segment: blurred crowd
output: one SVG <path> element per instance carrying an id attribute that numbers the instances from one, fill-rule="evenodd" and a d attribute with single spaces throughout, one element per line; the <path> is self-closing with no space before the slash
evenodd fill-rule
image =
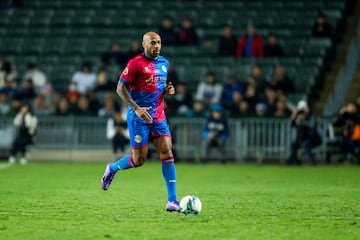
<path id="1" fill-rule="evenodd" d="M 124 51 L 120 43 L 114 43 L 109 50 L 99 56 L 96 71 L 94 71 L 92 63 L 86 61 L 78 71 L 74 72 L 65 91 L 54 88 L 51 80 L 33 61 L 27 64 L 26 71 L 21 77 L 17 72 L 16 67 L 9 58 L 3 56 L 0 63 L 0 115 L 15 116 L 23 103 L 31 103 L 35 115 L 40 116 L 54 115 L 59 116 L 112 116 L 114 112 L 122 111 L 124 107 L 115 94 L 117 80 L 110 76 L 108 67 L 115 64 L 119 66 L 119 70 L 123 69 L 129 59 L 142 52 L 141 42 L 132 40 L 128 51 Z M 183 79 L 179 79 L 175 66 L 170 67 L 168 79 L 176 86 L 176 95 L 166 98 L 166 111 L 169 116 L 198 117 L 208 116 L 211 108 L 214 104 L 221 104 L 224 108 L 225 115 L 233 117 L 252 116 L 289 117 L 294 107 L 288 99 L 288 94 L 295 92 L 294 81 L 288 76 L 286 68 L 282 65 L 275 66 L 272 76 L 264 75 L 261 64 L 254 64 L 250 76 L 226 76 L 226 81 L 219 81 L 217 75 L 211 69 L 203 76 L 198 76 L 198 85 L 196 91 L 190 91 Z M 269 34 L 265 43 L 262 35 L 257 32 L 254 24 L 249 24 L 241 36 L 235 36 L 232 25 L 224 25 L 223 33 L 218 42 L 217 56 L 222 57 L 247 58 L 278 57 L 284 56 L 284 51 L 275 34 Z M 179 46 L 195 46 L 199 44 L 199 38 L 193 24 L 193 19 L 185 16 L 182 20 L 180 26 L 174 26 L 174 20 L 168 16 L 164 16 L 158 31 L 162 39 L 163 47 L 174 45 Z M 312 31 L 314 37 L 331 37 L 332 33 L 331 25 L 326 22 L 326 18 L 323 14 L 319 14 L 316 19 Z"/>

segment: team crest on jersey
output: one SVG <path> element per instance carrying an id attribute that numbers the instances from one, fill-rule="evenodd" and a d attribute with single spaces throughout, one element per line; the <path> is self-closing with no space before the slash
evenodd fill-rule
<path id="1" fill-rule="evenodd" d="M 162 71 L 166 73 L 167 73 L 167 69 L 165 65 L 162 65 Z"/>
<path id="2" fill-rule="evenodd" d="M 149 67 L 144 67 L 144 73 L 149 73 L 150 71 Z"/>
<path id="3" fill-rule="evenodd" d="M 136 143 L 141 143 L 142 141 L 142 137 L 139 135 L 135 135 L 134 139 Z"/>
<path id="4" fill-rule="evenodd" d="M 128 74 L 128 67 L 127 67 L 123 70 L 123 74 L 126 75 Z"/>

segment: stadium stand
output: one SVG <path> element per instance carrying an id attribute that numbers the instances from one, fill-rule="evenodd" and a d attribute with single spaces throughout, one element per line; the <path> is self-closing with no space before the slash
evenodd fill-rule
<path id="1" fill-rule="evenodd" d="M 228 74 L 248 75 L 253 63 L 261 63 L 266 73 L 270 74 L 275 64 L 281 63 L 287 67 L 290 78 L 295 80 L 296 92 L 289 98 L 295 100 L 308 95 L 321 77 L 329 50 L 332 46 L 331 39 L 315 39 L 311 37 L 311 27 L 319 11 L 325 13 L 329 21 L 336 29 L 343 16 L 345 5 L 344 1 L 316 1 L 304 0 L 293 2 L 283 0 L 271 1 L 260 0 L 252 1 L 247 0 L 237 1 L 183 1 L 128 1 L 110 0 L 106 1 L 92 0 L 36 0 L 24 2 L 24 7 L 16 9 L 1 9 L 0 14 L 0 53 L 4 56 L 10 55 L 14 59 L 20 77 L 25 69 L 26 63 L 30 61 L 36 62 L 40 69 L 44 69 L 58 91 L 66 90 L 72 73 L 85 61 L 93 61 L 96 71 L 99 66 L 98 56 L 109 48 L 113 42 L 121 42 L 126 49 L 132 39 L 139 39 L 143 32 L 150 30 L 157 30 L 163 15 L 173 16 L 178 27 L 183 16 L 191 16 L 201 39 L 200 45 L 191 47 L 165 46 L 162 52 L 174 63 L 182 81 L 188 84 L 193 91 L 207 69 L 212 69 L 225 79 Z M 249 22 L 253 23 L 264 37 L 273 32 L 277 36 L 285 51 L 285 57 L 279 58 L 246 59 L 216 58 L 217 43 L 224 24 L 233 24 L 235 34 L 240 36 Z"/>

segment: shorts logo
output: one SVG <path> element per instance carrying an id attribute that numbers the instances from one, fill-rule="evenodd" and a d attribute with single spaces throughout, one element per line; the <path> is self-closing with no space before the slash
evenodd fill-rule
<path id="1" fill-rule="evenodd" d="M 134 139 L 136 143 L 141 143 L 142 141 L 142 137 L 139 135 L 135 135 Z"/>
<path id="2" fill-rule="evenodd" d="M 127 75 L 128 73 L 128 67 L 126 67 L 123 72 L 124 75 Z"/>
<path id="3" fill-rule="evenodd" d="M 162 71 L 166 73 L 167 73 L 167 69 L 165 65 L 162 65 Z"/>

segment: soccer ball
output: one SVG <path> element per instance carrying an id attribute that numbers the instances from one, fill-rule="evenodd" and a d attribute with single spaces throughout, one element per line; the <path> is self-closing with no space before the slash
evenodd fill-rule
<path id="1" fill-rule="evenodd" d="M 186 215 L 196 215 L 200 213 L 202 206 L 202 204 L 199 198 L 193 195 L 187 195 L 181 199 L 180 204 L 181 212 Z"/>

